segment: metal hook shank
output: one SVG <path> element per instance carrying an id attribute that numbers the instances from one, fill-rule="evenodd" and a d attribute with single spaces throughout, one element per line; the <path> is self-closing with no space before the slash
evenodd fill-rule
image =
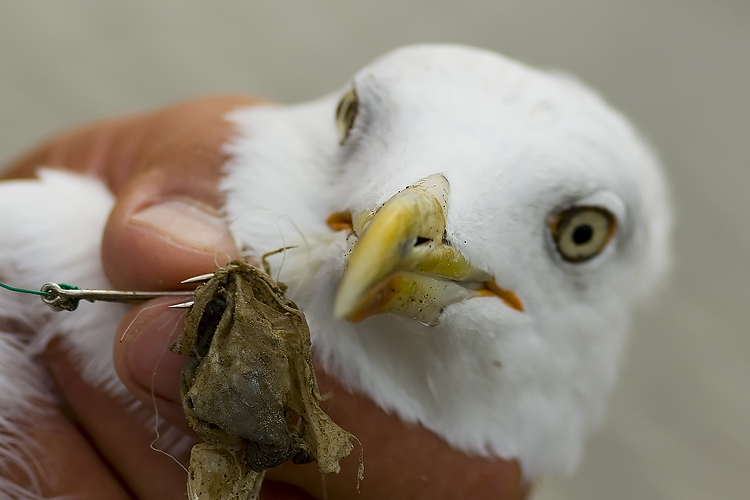
<path id="1" fill-rule="evenodd" d="M 193 296 L 195 291 L 124 291 L 102 290 L 80 289 L 67 289 L 62 287 L 56 283 L 47 283 L 40 289 L 47 294 L 42 297 L 42 301 L 53 309 L 60 311 L 65 310 L 72 311 L 76 309 L 80 300 L 86 300 L 92 302 L 98 301 L 128 303 L 137 303 L 160 297 L 185 296 Z"/>

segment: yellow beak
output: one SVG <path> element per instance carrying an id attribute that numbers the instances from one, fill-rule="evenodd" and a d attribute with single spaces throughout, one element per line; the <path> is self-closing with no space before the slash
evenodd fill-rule
<path id="1" fill-rule="evenodd" d="M 443 308 L 451 304 L 474 297 L 493 295 L 498 296 L 514 309 L 523 310 L 521 303 L 513 293 L 500 289 L 487 273 L 470 265 L 461 253 L 444 240 L 449 184 L 442 175 L 432 175 L 396 194 L 377 211 L 355 214 L 353 218 L 353 231 L 361 237 L 352 252 L 338 291 L 334 312 L 336 317 L 359 321 L 375 314 L 394 313 L 407 316 L 427 324 L 434 324 Z"/>

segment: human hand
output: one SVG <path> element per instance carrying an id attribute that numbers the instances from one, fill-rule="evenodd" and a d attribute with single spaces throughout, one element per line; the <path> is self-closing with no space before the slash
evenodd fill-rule
<path id="1" fill-rule="evenodd" d="M 133 290 L 175 290 L 182 279 L 211 271 L 239 255 L 221 216 L 222 196 L 216 187 L 226 158 L 221 148 L 234 131 L 223 117 L 229 110 L 257 102 L 244 97 L 219 97 L 190 102 L 145 115 L 97 123 L 58 136 L 11 165 L 8 177 L 31 177 L 39 166 L 62 167 L 100 177 L 118 198 L 103 235 L 102 262 L 114 289 Z M 54 472 L 44 486 L 46 495 L 80 494 L 82 498 L 185 498 L 186 473 L 174 460 L 149 448 L 154 432 L 113 398 L 83 382 L 67 355 L 53 345 L 47 354 L 46 361 L 68 408 L 50 414 L 44 425 L 35 425 L 34 434 L 45 450 L 45 461 Z M 367 398 L 348 392 L 318 367 L 317 374 L 321 391 L 334 393 L 328 412 L 334 421 L 362 441 L 367 475 L 356 492 L 356 471 L 359 464 L 358 449 L 342 462 L 342 473 L 324 478 L 328 499 L 522 498 L 525 492 L 517 462 L 470 457 L 451 448 L 437 436 L 419 426 L 403 424 L 397 417 L 384 413 Z M 180 404 L 178 379 L 184 358 L 165 350 L 182 328 L 182 312 L 166 308 L 164 298 L 133 308 L 120 325 L 113 353 L 119 376 L 134 396 L 180 430 L 189 433 Z M 285 464 L 268 472 L 261 499 L 323 498 L 321 478 L 314 463 L 302 466 Z"/>

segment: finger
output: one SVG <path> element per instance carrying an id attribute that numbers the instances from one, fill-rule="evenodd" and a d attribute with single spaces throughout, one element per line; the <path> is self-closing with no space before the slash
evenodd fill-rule
<path id="1" fill-rule="evenodd" d="M 122 185 L 117 204 L 111 214 L 103 237 L 102 256 L 104 268 L 114 286 L 129 289 L 163 289 L 176 287 L 180 281 L 193 275 L 208 272 L 240 256 L 220 212 L 223 201 L 217 186 L 222 167 L 227 159 L 223 146 L 235 132 L 224 116 L 236 107 L 250 103 L 247 99 L 225 98 L 190 103 L 152 115 L 153 122 L 148 146 L 124 183 L 114 179 L 113 184 Z M 123 176 L 128 168 L 120 168 L 117 175 Z"/>
<path id="2" fill-rule="evenodd" d="M 102 262 L 108 277 L 115 288 L 130 290 L 177 289 L 183 279 L 212 271 L 241 255 L 218 209 L 202 200 L 196 189 L 204 189 L 207 193 L 216 191 L 215 180 L 208 181 L 197 178 L 170 176 L 165 170 L 153 170 L 134 178 L 120 197 L 109 218 L 102 240 Z"/>
<path id="3" fill-rule="evenodd" d="M 27 465 L 34 470 L 34 477 L 43 479 L 38 482 L 43 498 L 60 498 L 72 495 L 83 500 L 96 500 L 104 498 L 116 500 L 128 500 L 130 496 L 75 425 L 57 408 L 47 408 L 39 419 L 35 419 L 28 429 L 28 437 L 38 444 L 28 452 L 35 458 Z M 20 486 L 33 489 L 33 485 L 28 476 L 19 468 L 3 471 L 3 475 Z"/>
<path id="4" fill-rule="evenodd" d="M 119 377 L 130 393 L 145 405 L 155 408 L 161 417 L 187 433 L 191 432 L 181 405 L 179 383 L 182 368 L 188 358 L 171 352 L 169 348 L 183 330 L 185 309 L 172 309 L 167 306 L 176 303 L 174 299 L 164 298 L 155 300 L 133 308 L 120 324 L 116 337 L 113 356 L 114 363 Z"/>
<path id="5" fill-rule="evenodd" d="M 144 419 L 126 408 L 125 402 L 118 401 L 101 391 L 90 386 L 80 378 L 74 365 L 64 352 L 54 347 L 46 354 L 46 361 L 61 393 L 65 399 L 72 413 L 101 455 L 119 475 L 131 491 L 141 500 L 174 499 L 184 499 L 187 473 L 177 460 L 186 461 L 187 456 L 172 457 L 157 451 L 159 443 L 152 444 L 155 439 L 154 427 L 149 427 L 150 419 Z"/>
<path id="6" fill-rule="evenodd" d="M 227 158 L 222 148 L 234 132 L 224 116 L 241 104 L 235 99 L 222 99 L 188 104 L 151 116 L 154 121 L 149 152 L 143 155 L 120 190 L 117 203 L 111 214 L 103 237 L 102 254 L 104 269 L 114 286 L 127 289 L 156 289 L 175 288 L 184 278 L 214 270 L 240 255 L 219 211 L 223 201 L 217 187 L 221 169 Z"/>
<path id="7" fill-rule="evenodd" d="M 429 499 L 440 498 L 463 499 L 521 499 L 527 494 L 517 462 L 469 456 L 452 448 L 435 434 L 417 425 L 406 425 L 395 416 L 387 414 L 367 398 L 348 392 L 334 379 L 318 368 L 317 373 L 321 391 L 334 393 L 334 397 L 322 403 L 334 421 L 359 439 L 364 452 L 365 478 L 360 485 L 361 494 L 357 494 L 357 472 L 359 465 L 359 448 L 342 461 L 342 473 L 327 475 L 325 479 L 327 499 L 361 498 L 365 500 L 382 498 L 401 499 Z M 175 331 L 164 326 L 170 323 L 181 326 L 179 313 L 154 307 L 133 313 L 134 318 L 127 322 L 128 332 L 116 347 L 114 355 L 119 374 L 131 392 L 144 402 L 156 401 L 160 412 L 185 428 L 177 390 L 180 371 L 185 359 L 171 353 L 168 360 L 160 354 L 176 337 Z M 287 464 L 267 472 L 268 479 L 291 484 L 318 498 L 323 498 L 321 478 L 315 464 L 303 466 Z"/>

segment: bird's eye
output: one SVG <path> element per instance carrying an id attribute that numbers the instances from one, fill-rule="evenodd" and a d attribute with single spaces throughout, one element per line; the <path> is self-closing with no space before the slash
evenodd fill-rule
<path id="1" fill-rule="evenodd" d="M 553 237 L 558 251 L 562 258 L 570 262 L 584 262 L 601 253 L 610 241 L 616 229 L 616 222 L 614 216 L 606 210 L 596 207 L 576 207 L 558 214 L 551 225 Z"/>
<path id="2" fill-rule="evenodd" d="M 336 108 L 336 126 L 340 144 L 343 144 L 347 138 L 353 126 L 358 113 L 358 95 L 354 86 L 343 95 Z"/>

